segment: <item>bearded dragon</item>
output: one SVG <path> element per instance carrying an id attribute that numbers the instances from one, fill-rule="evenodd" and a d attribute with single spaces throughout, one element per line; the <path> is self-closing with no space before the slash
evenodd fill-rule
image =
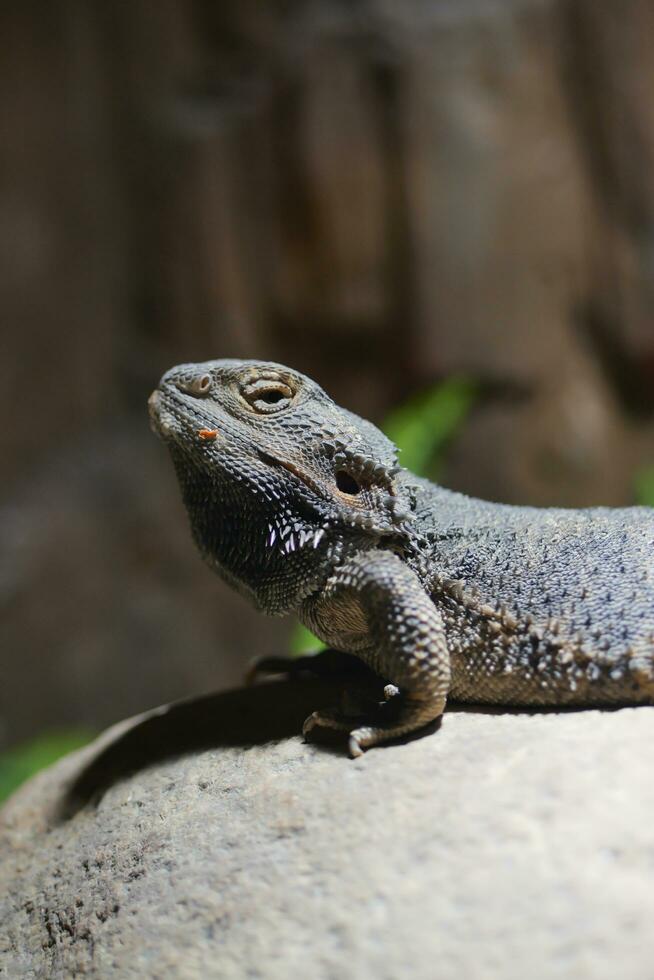
<path id="1" fill-rule="evenodd" d="M 507 706 L 609 706 L 654 703 L 654 509 L 648 507 L 573 509 L 510 506 L 470 498 L 416 476 L 399 465 L 397 448 L 371 423 L 336 405 L 315 381 L 281 364 L 242 360 L 217 360 L 177 366 L 165 374 L 148 402 L 152 423 L 171 453 L 196 544 L 205 560 L 222 578 L 268 615 L 293 613 L 332 649 L 357 656 L 386 683 L 385 694 L 394 707 L 361 724 L 339 711 L 315 711 L 304 724 L 305 735 L 318 726 L 348 731 L 350 754 L 415 731 L 440 718 L 448 700 Z"/>

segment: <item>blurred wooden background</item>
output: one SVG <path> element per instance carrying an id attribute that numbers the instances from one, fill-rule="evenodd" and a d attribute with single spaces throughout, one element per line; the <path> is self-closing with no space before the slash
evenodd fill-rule
<path id="1" fill-rule="evenodd" d="M 285 649 L 288 624 L 262 622 L 203 568 L 192 549 L 168 459 L 148 429 L 145 402 L 160 373 L 175 362 L 219 356 L 270 357 L 305 370 L 345 405 L 375 419 L 418 388 L 459 372 L 481 380 L 485 394 L 449 457 L 444 483 L 467 492 L 510 502 L 577 505 L 631 503 L 635 472 L 654 457 L 654 6 L 650 0 L 313 0 L 138 0 L 112 5 L 99 0 L 5 0 L 0 7 L 0 280 L 2 284 L 0 571 L 3 677 L 0 689 L 0 745 L 56 725 L 97 727 L 151 704 L 238 681 L 248 656 Z"/>

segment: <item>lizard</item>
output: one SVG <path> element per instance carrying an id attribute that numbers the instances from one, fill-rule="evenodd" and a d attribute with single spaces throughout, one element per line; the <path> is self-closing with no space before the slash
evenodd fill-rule
<path id="1" fill-rule="evenodd" d="M 507 505 L 468 497 L 414 475 L 399 464 L 397 447 L 372 423 L 339 406 L 311 378 L 282 365 L 266 361 L 225 359 L 179 365 L 166 372 L 148 401 L 152 426 L 170 451 L 196 543 L 204 559 L 228 583 L 268 615 L 293 613 L 330 648 L 362 660 L 387 686 L 375 716 L 360 723 L 343 711 L 315 711 L 304 723 L 305 738 L 316 726 L 347 732 L 352 757 L 379 743 L 411 734 L 440 721 L 448 700 L 509 707 L 654 705 L 654 507 L 571 509 Z"/>

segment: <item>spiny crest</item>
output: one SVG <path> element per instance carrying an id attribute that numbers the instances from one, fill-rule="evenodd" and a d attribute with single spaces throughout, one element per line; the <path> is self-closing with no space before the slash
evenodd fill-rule
<path id="1" fill-rule="evenodd" d="M 393 524 L 400 525 L 413 519 L 410 507 L 397 496 L 396 478 L 403 470 L 397 459 L 397 449 L 389 442 L 383 448 L 391 451 L 392 457 L 388 462 L 360 448 L 352 448 L 347 442 L 345 437 L 323 427 L 321 434 L 321 448 L 337 469 L 346 473 L 361 486 L 376 487 L 387 491 L 382 503 L 388 513 Z M 374 523 L 367 514 L 353 513 L 351 519 L 353 525 L 371 529 Z M 385 440 L 381 433 L 376 433 L 380 438 Z M 414 495 L 410 494 L 410 503 Z"/>
<path id="2" fill-rule="evenodd" d="M 373 482 L 386 487 L 390 490 L 393 486 L 393 479 L 401 472 L 402 468 L 399 464 L 395 463 L 390 466 L 374 458 L 359 451 L 352 451 L 345 445 L 344 441 L 338 438 L 323 441 L 323 449 L 336 465 L 340 465 L 348 469 L 352 476 Z"/>

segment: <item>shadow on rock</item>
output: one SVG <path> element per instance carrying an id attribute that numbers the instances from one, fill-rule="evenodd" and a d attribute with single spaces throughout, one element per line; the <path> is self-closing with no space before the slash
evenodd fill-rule
<path id="1" fill-rule="evenodd" d="M 312 711 L 338 701 L 343 684 L 324 680 L 276 681 L 257 686 L 213 694 L 167 705 L 139 716 L 109 732 L 107 740 L 84 767 L 66 792 L 59 814 L 61 820 L 68 819 L 89 802 L 96 801 L 115 782 L 154 763 L 188 753 L 221 746 L 250 746 L 299 735 L 304 720 Z"/>
<path id="2" fill-rule="evenodd" d="M 348 664 L 337 664 L 347 668 L 344 675 L 312 677 L 301 676 L 190 699 L 157 708 L 116 726 L 100 737 L 97 749 L 75 778 L 62 800 L 58 815 L 61 821 L 68 820 L 87 804 L 97 801 L 108 788 L 121 779 L 152 764 L 193 752 L 214 748 L 232 746 L 248 747 L 299 735 L 304 721 L 314 710 L 339 704 L 344 690 L 354 678 Z M 362 694 L 367 694 L 369 707 L 382 697 L 382 682 L 366 668 L 362 672 L 359 666 L 356 686 Z M 448 713 L 463 711 L 490 714 L 522 713 L 535 714 L 547 710 L 454 704 L 448 706 Z M 329 751 L 345 752 L 346 735 L 321 729 L 312 734 L 311 742 Z M 406 742 L 429 735 L 440 727 L 439 721 L 395 741 Z"/>

